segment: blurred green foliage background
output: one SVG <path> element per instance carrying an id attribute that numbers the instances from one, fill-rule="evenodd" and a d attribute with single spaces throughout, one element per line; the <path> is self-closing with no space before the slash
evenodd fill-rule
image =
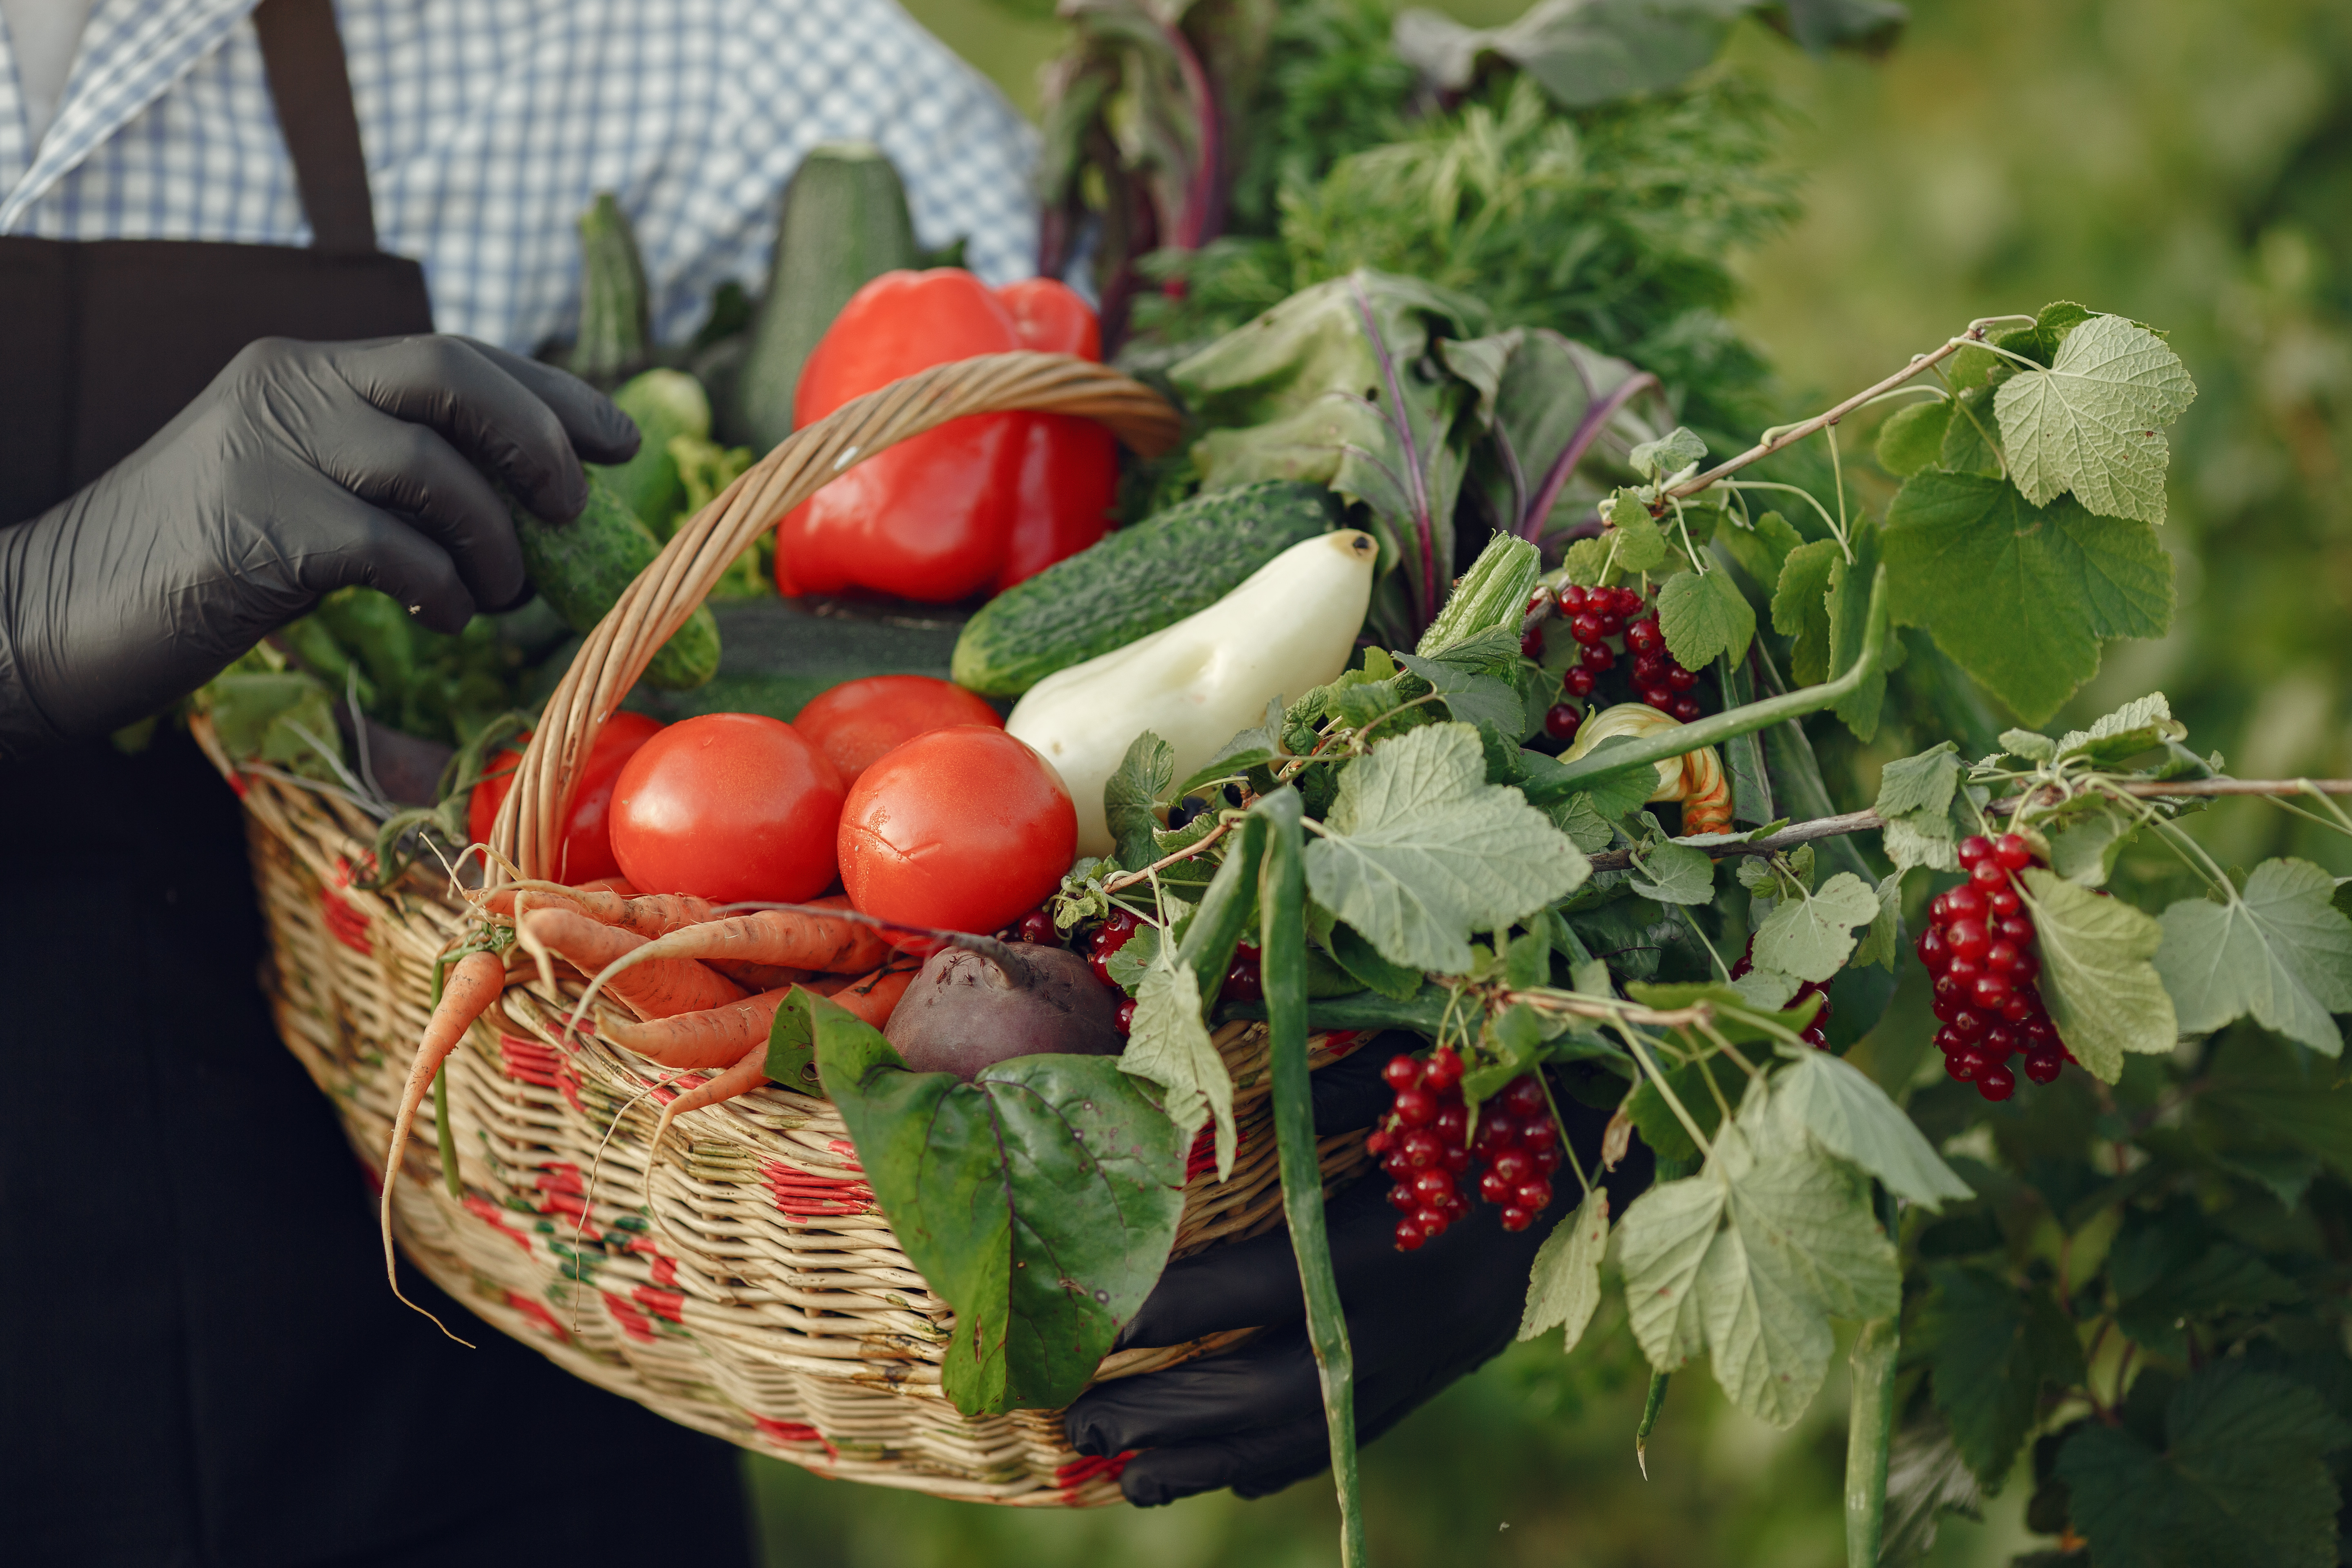
<path id="1" fill-rule="evenodd" d="M 2199 750 L 2220 749 L 2241 777 L 2352 773 L 2352 5 L 2321 0 L 1912 0 L 1913 23 L 1885 60 L 1811 59 L 1759 25 L 1742 30 L 1727 63 L 1767 83 L 1787 106 L 1786 157 L 1801 180 L 1806 216 L 1736 265 L 1749 291 L 1738 323 L 1773 363 L 1791 408 L 1818 404 L 1875 379 L 1979 317 L 2068 299 L 2168 329 L 2201 395 L 2175 435 L 2168 545 L 2176 555 L 2180 606 L 2167 638 L 2110 646 L 2105 668 L 2060 721 L 2085 719 L 2151 689 L 2167 691 Z M 1438 1399 L 1365 1454 L 1369 1521 L 1379 1561 L 1391 1564 L 1715 1565 L 1768 1568 L 1842 1562 L 1843 1380 L 1838 1374 L 1798 1428 L 1780 1434 L 1727 1407 L 1698 1368 L 1676 1380 L 1642 1477 L 1631 1448 L 1644 1379 L 1629 1338 L 1606 1309 L 1572 1357 L 1550 1341 L 1519 1347 Z M 773 1568 L 1290 1565 L 1334 1560 L 1337 1516 L 1320 1482 L 1254 1504 L 1219 1494 L 1149 1513 L 994 1510 L 824 1480 L 770 1460 L 751 1460 L 761 1527 Z M 983 0 L 908 0 L 908 9 L 1036 113 L 1036 68 L 1057 47 L 1059 24 Z M 2225 865 L 2292 851 L 2352 875 L 2352 847 L 2262 802 L 2234 802 L 2195 820 Z M 2029 1543 L 2015 1483 L 1976 1522 L 1948 1521 L 1929 1562 L 1946 1568 L 2004 1563 Z M 1858 1058 L 1893 1085 L 1926 1054 L 1925 999 L 1904 994 Z M 1832 780 L 1852 805 L 1872 799 L 1879 763 L 1938 740 L 1892 723 L 1866 749 L 1832 748 Z M 1481 24 L 1516 15 L 1515 0 L 1460 0 L 1445 8 Z M 2120 875 L 2160 883 L 2161 866 L 2135 860 Z"/>

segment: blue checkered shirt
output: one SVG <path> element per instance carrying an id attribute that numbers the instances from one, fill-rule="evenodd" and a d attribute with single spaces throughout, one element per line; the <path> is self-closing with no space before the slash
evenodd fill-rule
<path id="1" fill-rule="evenodd" d="M 694 331 L 722 279 L 755 285 L 765 274 L 780 192 L 811 146 L 846 138 L 878 142 L 906 178 L 918 237 L 929 246 L 968 236 L 970 265 L 992 283 L 1033 273 L 1036 220 L 1029 185 L 1035 134 L 991 85 L 888 0 L 337 0 L 383 248 L 423 262 L 438 326 L 521 350 L 569 330 L 577 314 L 579 263 L 574 220 L 599 189 L 617 192 L 643 246 L 658 337 L 673 342 Z M 248 17 L 256 0 L 100 0 L 89 23 L 54 124 L 36 151 L 30 143 L 12 54 L 0 28 L 0 233 L 65 239 L 163 238 L 303 245 L 310 238 Z"/>

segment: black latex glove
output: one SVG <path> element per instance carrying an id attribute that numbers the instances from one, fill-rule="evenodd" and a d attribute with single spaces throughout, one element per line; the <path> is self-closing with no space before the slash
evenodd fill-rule
<path id="1" fill-rule="evenodd" d="M 1139 1450 L 1120 1477 L 1129 1501 L 1145 1507 L 1228 1486 L 1244 1498 L 1266 1495 L 1326 1468 L 1329 1451 L 1317 1371 L 1305 1330 L 1302 1289 L 1286 1228 L 1245 1242 L 1220 1247 L 1171 1265 L 1118 1342 L 1121 1348 L 1167 1346 L 1221 1331 L 1264 1325 L 1270 1331 L 1240 1348 L 1151 1374 L 1117 1380 L 1091 1389 L 1068 1410 L 1065 1427 L 1074 1447 L 1089 1456 Z M 1327 1206 L 1330 1251 L 1350 1333 L 1359 1441 L 1370 1442 L 1448 1384 L 1495 1356 L 1513 1340 L 1522 1317 L 1530 1264 L 1544 1237 L 1574 1207 L 1580 1191 L 1563 1165 L 1552 1207 L 1524 1233 L 1504 1232 L 1496 1207 L 1474 1200 L 1473 1213 L 1412 1254 L 1395 1250 L 1387 1178 L 1374 1172 Z M 1324 1136 L 1372 1123 L 1392 1098 L 1376 1075 L 1393 1053 L 1423 1044 L 1417 1037 L 1390 1036 L 1370 1042 L 1343 1062 L 1316 1074 L 1318 1133 Z M 1594 1171 L 1606 1114 L 1559 1097 L 1570 1137 L 1588 1172 Z M 1625 1162 L 1610 1180 L 1613 1213 L 1648 1181 L 1647 1160 Z"/>
<path id="2" fill-rule="evenodd" d="M 0 531 L 0 754 L 19 755 L 57 741 L 100 735 L 163 708 L 338 587 L 361 584 L 393 595 L 429 628 L 456 633 L 476 612 L 514 604 L 525 591 L 524 565 L 507 510 L 484 472 L 501 478 L 533 512 L 554 521 L 576 517 L 588 496 L 581 461 L 624 461 L 639 442 L 635 425 L 602 395 L 565 373 L 467 339 L 421 335 L 340 344 L 261 339 L 240 353 L 199 397 L 130 458 L 37 520 Z"/>

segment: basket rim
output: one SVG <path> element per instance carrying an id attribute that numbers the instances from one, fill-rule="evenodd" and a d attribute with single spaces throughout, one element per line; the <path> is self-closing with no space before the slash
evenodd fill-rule
<path id="1" fill-rule="evenodd" d="M 954 419 L 990 413 L 1049 412 L 1095 418 L 1143 457 L 1171 450 L 1182 435 L 1182 417 L 1162 395 L 1119 371 L 1074 355 L 1018 352 L 972 357 L 931 366 L 848 402 L 827 416 L 792 433 L 685 523 L 593 630 L 542 710 L 490 835 L 489 886 L 509 879 L 503 856 L 527 879 L 550 876 L 560 862 L 561 826 L 576 777 L 600 731 L 656 652 L 705 600 L 727 568 L 766 529 L 848 468 L 898 443 Z"/>

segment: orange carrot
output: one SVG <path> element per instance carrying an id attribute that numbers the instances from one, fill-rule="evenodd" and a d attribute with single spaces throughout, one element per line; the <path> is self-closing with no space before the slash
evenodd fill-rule
<path id="1" fill-rule="evenodd" d="M 909 960 L 896 967 L 885 967 L 855 981 L 832 993 L 830 999 L 877 1029 L 883 1027 L 919 971 L 920 965 Z"/>
<path id="2" fill-rule="evenodd" d="M 737 1062 L 747 1048 L 767 1042 L 776 1012 L 790 990 L 785 986 L 717 1007 L 643 1023 L 609 1020 L 604 1030 L 605 1038 L 664 1067 L 680 1069 L 714 1069 Z"/>
<path id="3" fill-rule="evenodd" d="M 863 973 L 882 965 L 893 951 L 875 929 L 853 921 L 782 910 L 765 910 L 704 922 L 672 931 L 652 944 L 645 957 L 717 959 L 780 965 L 835 973 Z M 846 900 L 838 897 L 817 901 L 820 907 L 846 909 Z"/>
<path id="4" fill-rule="evenodd" d="M 722 959 L 704 961 L 714 970 L 754 993 L 788 988 L 795 984 L 809 984 L 818 978 L 817 972 L 779 965 L 745 963 Z"/>
<path id="5" fill-rule="evenodd" d="M 520 908 L 569 907 L 600 922 L 649 938 L 718 918 L 717 909 L 708 901 L 687 894 L 642 895 L 614 890 L 593 883 L 576 887 L 547 882 L 509 883 L 483 896 L 479 907 L 489 914 L 512 916 Z"/>
<path id="6" fill-rule="evenodd" d="M 652 944 L 642 936 L 601 923 L 572 908 L 530 908 L 518 920 L 518 931 L 526 950 L 556 952 L 594 979 L 580 1005 L 582 1012 L 598 989 L 606 986 L 646 1018 L 662 1018 L 714 1007 L 744 998 L 745 990 L 692 959 L 658 959 L 641 963 L 636 956 Z M 617 974 L 610 973 L 622 960 L 629 960 Z"/>
<path id="7" fill-rule="evenodd" d="M 495 952 L 478 952 L 463 957 L 446 973 L 442 995 L 417 1047 L 391 1135 L 382 1182 L 381 1224 L 387 1275 L 395 1297 L 414 1307 L 398 1289 L 393 1231 L 394 1190 L 414 1119 L 437 1071 L 476 1020 L 499 998 L 505 983 L 504 963 Z M 444 1332 L 457 1338 L 434 1317 Z"/>

